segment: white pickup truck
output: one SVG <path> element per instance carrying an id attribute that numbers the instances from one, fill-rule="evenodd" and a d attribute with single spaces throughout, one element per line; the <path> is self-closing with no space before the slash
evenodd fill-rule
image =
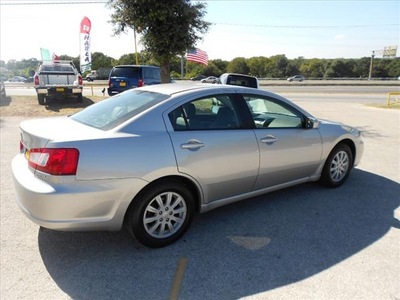
<path id="1" fill-rule="evenodd" d="M 76 97 L 78 102 L 82 102 L 83 79 L 75 67 L 72 61 L 44 61 L 40 63 L 37 71 L 34 77 L 34 83 L 39 105 L 44 105 L 48 98 L 63 98 L 72 96 Z"/>

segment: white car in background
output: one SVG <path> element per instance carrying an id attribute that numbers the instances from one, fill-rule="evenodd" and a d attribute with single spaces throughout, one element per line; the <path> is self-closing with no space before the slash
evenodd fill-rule
<path id="1" fill-rule="evenodd" d="M 286 80 L 290 82 L 294 81 L 298 81 L 301 82 L 305 80 L 305 77 L 301 75 L 296 75 L 291 77 L 290 77 Z"/>
<path id="2" fill-rule="evenodd" d="M 218 82 L 218 78 L 214 76 L 210 76 L 201 80 L 201 83 L 216 83 Z"/>

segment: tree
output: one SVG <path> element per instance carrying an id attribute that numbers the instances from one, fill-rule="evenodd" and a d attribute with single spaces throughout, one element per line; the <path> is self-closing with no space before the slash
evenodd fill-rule
<path id="1" fill-rule="evenodd" d="M 204 75 L 204 72 L 206 67 L 205 65 L 192 62 L 188 61 L 190 62 L 186 62 L 186 73 L 185 77 L 188 78 L 194 77 L 201 74 L 202 75 Z"/>
<path id="2" fill-rule="evenodd" d="M 390 77 L 396 77 L 396 78 L 400 76 L 400 58 L 396 58 L 391 60 L 387 67 L 388 67 L 388 73 Z"/>
<path id="3" fill-rule="evenodd" d="M 306 77 L 309 78 L 321 78 L 324 76 L 326 67 L 323 60 L 315 58 L 312 59 L 304 61 L 300 68 L 300 73 Z"/>
<path id="4" fill-rule="evenodd" d="M 213 61 L 212 59 L 212 63 L 220 70 L 221 76 L 222 74 L 227 72 L 227 67 L 229 63 L 229 62 L 224 60 L 218 59 L 214 59 Z"/>
<path id="5" fill-rule="evenodd" d="M 91 54 L 92 62 L 92 68 L 93 70 L 97 70 L 101 68 L 111 68 L 113 65 L 114 59 L 100 52 L 94 52 Z"/>
<path id="6" fill-rule="evenodd" d="M 181 55 L 189 49 L 194 47 L 197 41 L 201 39 L 201 35 L 207 32 L 211 23 L 204 21 L 206 3 L 194 3 L 189 0 L 159 1 L 160 0 L 109 0 L 108 5 L 115 11 L 111 16 L 111 22 L 114 26 L 114 31 L 117 35 L 123 32 L 128 28 L 134 29 L 137 33 L 141 34 L 141 41 L 147 51 L 153 54 L 160 65 L 162 82 L 170 82 L 170 68 L 169 64 L 177 55 Z"/>
<path id="7" fill-rule="evenodd" d="M 244 57 L 236 57 L 238 58 L 235 58 L 228 64 L 227 68 L 227 72 L 232 73 L 249 74 L 249 72 L 250 70 L 246 60 Z"/>
<path id="8" fill-rule="evenodd" d="M 269 59 L 265 57 L 252 57 L 247 60 L 247 62 L 249 69 L 250 74 L 257 77 L 261 78 L 266 77 L 267 74 L 266 73 L 265 68 L 269 61 Z"/>

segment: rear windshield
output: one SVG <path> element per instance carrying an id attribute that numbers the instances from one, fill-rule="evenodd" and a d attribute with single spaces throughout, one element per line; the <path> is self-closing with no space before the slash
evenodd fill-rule
<path id="1" fill-rule="evenodd" d="M 120 77 L 133 78 L 137 78 L 138 76 L 138 67 L 117 67 L 113 69 L 110 76 L 113 77 Z"/>
<path id="2" fill-rule="evenodd" d="M 168 98 L 169 98 L 169 95 L 161 94 L 147 91 L 133 90 L 129 90 L 90 106 L 83 110 L 71 116 L 71 119 L 89 126 L 103 130 L 109 130 L 117 126 L 139 114 Z"/>
<path id="3" fill-rule="evenodd" d="M 74 71 L 73 67 L 70 65 L 43 65 L 41 69 L 41 71 L 45 71 L 64 72 L 69 72 L 73 73 Z"/>
<path id="4" fill-rule="evenodd" d="M 230 85 L 245 86 L 245 87 L 258 88 L 257 83 L 257 79 L 253 77 L 249 77 L 237 75 L 229 75 L 226 83 Z"/>

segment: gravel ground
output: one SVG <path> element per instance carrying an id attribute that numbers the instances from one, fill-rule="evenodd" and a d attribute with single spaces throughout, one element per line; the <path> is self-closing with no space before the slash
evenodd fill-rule
<path id="1" fill-rule="evenodd" d="M 0 105 L 0 115 L 3 116 L 26 117 L 51 116 L 62 115 L 70 115 L 94 103 L 105 99 L 105 97 L 94 96 L 88 97 L 83 97 L 83 101 L 81 103 L 77 103 L 76 99 L 72 98 L 59 101 L 49 101 L 49 103 L 43 106 L 38 104 L 36 96 L 8 96 L 4 99 L 1 99 Z"/>

